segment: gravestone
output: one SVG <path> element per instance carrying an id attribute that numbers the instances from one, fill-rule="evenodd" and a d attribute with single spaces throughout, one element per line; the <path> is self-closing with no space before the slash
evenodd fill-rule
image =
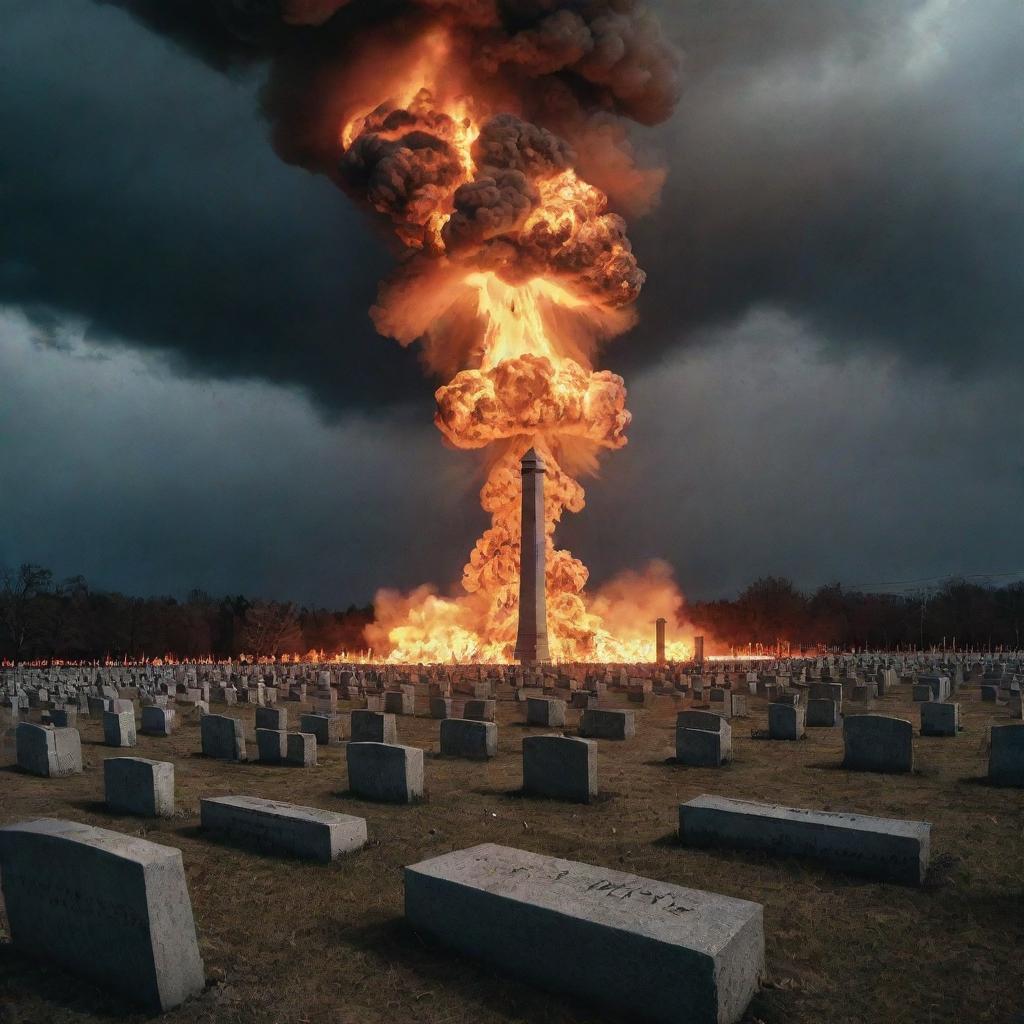
<path id="1" fill-rule="evenodd" d="M 287 734 L 285 760 L 288 765 L 307 768 L 317 766 L 317 755 L 318 741 L 312 733 L 297 732 Z"/>
<path id="2" fill-rule="evenodd" d="M 991 727 L 988 777 L 991 782 L 997 785 L 1024 787 L 1024 723 L 1011 723 Z"/>
<path id="3" fill-rule="evenodd" d="M 57 728 L 75 728 L 77 725 L 77 711 L 73 709 L 64 708 L 62 709 L 55 709 L 50 713 L 51 723 Z"/>
<path id="4" fill-rule="evenodd" d="M 27 954 L 56 962 L 154 1012 L 168 1011 L 204 989 L 204 976 L 180 851 L 131 836 L 70 821 L 41 819 L 0 828 L 0 878 L 13 946 Z"/>
<path id="5" fill-rule="evenodd" d="M 442 755 L 451 757 L 485 759 L 495 756 L 497 752 L 497 724 L 490 722 L 485 722 L 462 719 L 443 719 L 440 725 L 440 751 Z"/>
<path id="6" fill-rule="evenodd" d="M 806 712 L 806 718 L 805 723 L 807 727 L 833 727 L 837 724 L 839 706 L 836 701 L 829 699 L 819 699 L 813 698 L 808 701 Z"/>
<path id="7" fill-rule="evenodd" d="M 77 729 L 65 728 L 51 728 L 20 721 L 16 728 L 15 737 L 16 761 L 19 768 L 32 774 L 47 777 L 63 777 L 82 772 L 81 738 Z"/>
<path id="8" fill-rule="evenodd" d="M 287 731 L 288 725 L 288 712 L 286 708 L 268 707 L 257 707 L 255 714 L 255 728 L 258 730 L 262 729 L 280 731 Z"/>
<path id="9" fill-rule="evenodd" d="M 579 734 L 586 738 L 621 740 L 632 738 L 635 734 L 635 715 L 634 711 L 598 709 L 585 710 L 581 716 Z"/>
<path id="10" fill-rule="evenodd" d="M 201 799 L 201 828 L 275 852 L 280 852 L 319 862 L 330 862 L 344 853 L 360 849 L 367 842 L 367 828 L 365 819 L 341 813 L 250 796 L 225 796 Z"/>
<path id="11" fill-rule="evenodd" d="M 959 729 L 959 703 L 948 703 L 928 702 L 920 704 L 920 735 L 944 737 L 956 736 Z"/>
<path id="12" fill-rule="evenodd" d="M 769 704 L 769 737 L 774 740 L 799 740 L 805 736 L 806 709 L 800 706 L 777 703 Z"/>
<path id="13" fill-rule="evenodd" d="M 913 727 L 909 721 L 889 716 L 864 714 L 843 717 L 844 756 L 843 767 L 848 769 L 884 772 L 908 772 L 913 770 Z"/>
<path id="14" fill-rule="evenodd" d="M 169 762 L 161 762 L 135 757 L 115 757 L 104 760 L 104 786 L 106 803 L 112 812 L 151 817 L 173 817 L 175 806 L 174 783 L 174 765 Z"/>
<path id="15" fill-rule="evenodd" d="M 451 718 L 453 713 L 453 703 L 452 698 L 436 696 L 429 699 L 429 710 L 431 718 L 436 719 L 444 719 Z"/>
<path id="16" fill-rule="evenodd" d="M 594 742 L 584 739 L 556 735 L 526 736 L 523 741 L 523 791 L 528 794 L 586 803 L 597 795 L 597 750 Z"/>
<path id="17" fill-rule="evenodd" d="M 247 755 L 242 721 L 228 716 L 208 714 L 200 719 L 201 749 L 205 756 L 222 760 L 243 761 Z"/>
<path id="18" fill-rule="evenodd" d="M 675 743 L 676 759 L 679 763 L 692 766 L 717 767 L 731 758 L 732 742 L 731 726 L 723 717 L 717 714 L 695 710 L 687 710 L 677 714 Z"/>
<path id="19" fill-rule="evenodd" d="M 134 711 L 104 711 L 103 716 L 104 745 L 116 747 L 133 747 L 137 745 Z"/>
<path id="20" fill-rule="evenodd" d="M 496 701 L 492 699 L 474 699 L 465 701 L 464 719 L 493 722 L 495 717 L 496 707 Z"/>
<path id="21" fill-rule="evenodd" d="M 141 732 L 146 735 L 165 737 L 172 735 L 175 721 L 175 710 L 152 705 L 142 706 L 141 713 Z"/>
<path id="22" fill-rule="evenodd" d="M 287 745 L 288 735 L 286 731 L 266 728 L 257 728 L 255 732 L 257 744 L 259 762 L 270 764 L 279 764 L 285 761 L 287 754 Z"/>
<path id="23" fill-rule="evenodd" d="M 387 713 L 411 716 L 415 714 L 415 699 L 414 694 L 401 691 L 387 691 L 384 695 L 384 711 Z"/>
<path id="24" fill-rule="evenodd" d="M 564 700 L 541 698 L 528 698 L 527 703 L 527 724 L 548 727 L 564 727 L 566 718 L 566 704 Z"/>
<path id="25" fill-rule="evenodd" d="M 347 749 L 347 761 L 350 790 L 357 796 L 386 802 L 409 803 L 423 797 L 423 751 L 418 748 L 393 744 L 353 740 L 349 742 Z"/>
<path id="26" fill-rule="evenodd" d="M 351 743 L 370 742 L 394 745 L 397 741 L 397 728 L 394 714 L 387 714 L 378 711 L 362 710 L 354 710 L 351 714 Z"/>
<path id="27" fill-rule="evenodd" d="M 934 698 L 932 688 L 926 683 L 920 682 L 913 685 L 912 690 L 912 699 L 914 703 L 931 702 Z"/>
<path id="28" fill-rule="evenodd" d="M 733 1024 L 742 1018 L 765 970 L 763 908 L 758 904 L 566 860 L 487 843 L 434 858 L 405 868 L 405 916 L 410 925 L 464 954 L 481 959 L 532 984 L 582 997 L 605 1009 L 666 1024 Z"/>
<path id="29" fill-rule="evenodd" d="M 690 846 L 717 846 L 768 851 L 772 855 L 810 857 L 848 871 L 879 879 L 917 885 L 923 882 L 928 865 L 930 848 L 930 823 L 883 818 L 856 814 L 818 811 L 703 795 L 679 806 L 679 833 L 681 841 Z"/>
<path id="30" fill-rule="evenodd" d="M 344 730 L 343 725 L 344 721 L 341 717 L 310 714 L 302 714 L 300 718 L 300 732 L 304 734 L 310 734 L 314 736 L 318 745 L 326 746 L 338 742 L 342 739 Z"/>

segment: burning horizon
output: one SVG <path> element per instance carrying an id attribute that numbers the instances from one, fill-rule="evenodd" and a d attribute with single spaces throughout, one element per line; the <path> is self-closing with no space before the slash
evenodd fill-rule
<path id="1" fill-rule="evenodd" d="M 645 280 L 627 237 L 624 214 L 645 212 L 655 203 L 665 172 L 638 162 L 624 122 L 651 124 L 668 118 L 678 97 L 677 57 L 652 13 L 638 0 L 431 0 L 373 5 L 345 0 L 281 0 L 253 16 L 252 4 L 213 2 L 242 35 L 277 19 L 274 30 L 301 33 L 303 48 L 276 58 L 264 99 L 279 154 L 312 170 L 323 171 L 388 226 L 397 248 L 397 269 L 382 285 L 371 315 L 378 331 L 406 346 L 419 342 L 425 369 L 437 378 L 435 423 L 447 445 L 482 452 L 488 469 L 479 500 L 491 519 L 462 570 L 462 593 L 444 598 L 429 584 L 404 595 L 385 590 L 376 595 L 377 619 L 365 632 L 376 655 L 395 662 L 510 661 L 516 633 L 519 565 L 519 459 L 534 446 L 548 466 L 545 493 L 548 624 L 552 655 L 558 661 L 634 661 L 654 658 L 653 619 L 664 616 L 678 630 L 683 600 L 664 563 L 621 576 L 590 597 L 587 566 L 553 540 L 564 513 L 581 511 L 586 499 L 579 478 L 596 470 L 599 454 L 625 446 L 629 415 L 623 378 L 594 366 L 598 346 L 635 324 L 634 304 Z M 677 640 L 669 645 L 670 658 L 685 658 L 691 645 Z"/>

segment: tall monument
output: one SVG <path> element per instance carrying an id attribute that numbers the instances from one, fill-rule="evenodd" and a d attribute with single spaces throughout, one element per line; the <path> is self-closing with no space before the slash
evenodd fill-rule
<path id="1" fill-rule="evenodd" d="M 544 520 L 544 482 L 545 464 L 532 447 L 521 459 L 522 492 L 519 609 L 518 632 L 514 655 L 521 664 L 545 663 L 550 661 L 547 630 L 546 603 L 546 556 Z"/>

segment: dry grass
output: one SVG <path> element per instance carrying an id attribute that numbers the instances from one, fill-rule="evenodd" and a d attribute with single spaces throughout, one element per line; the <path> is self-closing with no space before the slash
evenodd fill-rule
<path id="1" fill-rule="evenodd" d="M 40 816 L 65 817 L 149 838 L 182 849 L 208 980 L 205 994 L 166 1015 L 167 1024 L 270 1024 L 586 1022 L 610 1019 L 599 1008 L 534 989 L 420 940 L 402 924 L 402 866 L 457 848 L 490 840 L 764 903 L 769 979 L 745 1019 L 770 1024 L 942 1024 L 1024 1021 L 1020 966 L 1024 937 L 1024 793 L 986 786 L 985 727 L 1008 718 L 1006 709 L 980 703 L 974 691 L 960 695 L 965 730 L 957 739 L 915 738 L 918 770 L 905 777 L 841 771 L 841 730 L 812 729 L 804 742 L 754 740 L 749 733 L 766 725 L 766 703 L 753 698 L 750 718 L 734 721 L 734 762 L 719 770 L 669 765 L 677 701 L 661 696 L 639 714 L 636 740 L 600 743 L 599 781 L 606 798 L 585 807 L 515 796 L 520 783 L 521 706 L 499 703 L 499 756 L 487 764 L 427 757 L 427 802 L 396 808 L 348 797 L 343 745 L 320 751 L 320 765 L 312 770 L 218 763 L 199 757 L 198 719 L 188 717 L 172 739 L 140 737 L 136 754 L 176 763 L 178 817 L 157 823 L 109 815 L 103 805 L 102 761 L 116 752 L 101 745 L 100 722 L 82 718 L 85 774 L 64 780 L 40 779 L 0 769 L 0 824 Z M 674 840 L 678 803 L 705 792 L 812 807 L 930 820 L 933 824 L 932 867 L 928 884 L 918 889 L 855 879 L 810 863 L 755 854 L 682 849 Z M 366 816 L 372 840 L 365 849 L 325 867 L 233 848 L 203 838 L 197 827 L 201 795 L 254 794 Z M 62 972 L 31 962 L 3 943 L 0 952 L 0 1023 L 29 1024 L 141 1020 L 106 994 Z M 437 721 L 401 718 L 399 741 L 437 751 Z M 874 702 L 874 709 L 919 721 L 906 693 Z M 235 712 L 252 727 L 252 709 Z M 301 706 L 288 703 L 294 725 Z M 572 956 L 572 950 L 552 949 L 551 956 Z"/>

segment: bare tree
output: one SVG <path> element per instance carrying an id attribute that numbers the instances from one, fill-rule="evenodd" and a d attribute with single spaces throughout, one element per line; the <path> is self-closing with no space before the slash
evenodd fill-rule
<path id="1" fill-rule="evenodd" d="M 301 641 L 302 636 L 295 605 L 290 603 L 260 601 L 250 605 L 246 611 L 242 635 L 242 647 L 245 652 L 260 657 L 273 657 L 295 648 Z"/>
<path id="2" fill-rule="evenodd" d="M 0 568 L 0 623 L 8 639 L 13 658 L 17 663 L 29 652 L 44 630 L 45 606 L 38 598 L 49 592 L 52 586 L 52 571 L 30 563 L 24 563 L 16 570 Z"/>

